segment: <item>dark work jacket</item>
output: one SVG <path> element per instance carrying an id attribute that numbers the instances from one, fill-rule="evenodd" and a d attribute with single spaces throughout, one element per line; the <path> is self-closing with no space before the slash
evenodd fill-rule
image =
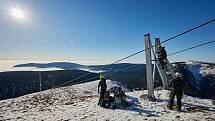
<path id="1" fill-rule="evenodd" d="M 175 79 L 171 82 L 171 86 L 174 92 L 177 93 L 183 92 L 183 91 L 185 84 L 184 80 L 181 79 L 181 78 L 177 78 Z"/>
<path id="2" fill-rule="evenodd" d="M 106 92 L 107 88 L 106 82 L 106 78 L 105 80 L 101 80 L 98 85 L 98 92 L 102 93 L 105 92 Z M 99 89 L 101 86 L 101 92 Z"/>
<path id="3" fill-rule="evenodd" d="M 165 59 L 167 57 L 167 53 L 165 49 L 163 48 L 162 47 L 158 53 L 158 58 Z"/>

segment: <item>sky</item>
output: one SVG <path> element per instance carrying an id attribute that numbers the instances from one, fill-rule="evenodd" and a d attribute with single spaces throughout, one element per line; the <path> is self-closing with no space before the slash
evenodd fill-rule
<path id="1" fill-rule="evenodd" d="M 152 44 L 155 37 L 160 37 L 161 41 L 169 38 L 188 29 L 215 18 L 215 0 L 128 0 L 0 0 L 0 59 L 24 60 L 28 61 L 33 60 L 70 61 L 79 63 L 102 64 L 106 64 L 111 63 L 128 55 L 138 51 L 144 49 L 144 35 L 150 33 Z M 171 53 L 180 50 L 208 41 L 211 41 L 215 39 L 215 22 L 204 27 L 182 36 L 163 44 L 167 48 L 167 53 Z M 180 61 L 193 60 L 215 62 L 215 56 L 214 52 L 215 48 L 215 43 L 196 49 L 191 50 L 177 55 L 172 56 L 168 59 L 172 61 Z M 12 8 L 20 8 L 25 14 L 25 20 L 18 20 L 9 14 Z M 122 62 L 137 63 L 145 63 L 145 54 L 143 53 Z"/>

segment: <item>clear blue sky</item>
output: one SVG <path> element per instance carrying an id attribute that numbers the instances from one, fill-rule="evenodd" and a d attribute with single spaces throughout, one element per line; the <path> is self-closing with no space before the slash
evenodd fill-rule
<path id="1" fill-rule="evenodd" d="M 25 59 L 27 58 L 34 59 L 73 60 L 79 61 L 80 63 L 84 62 L 97 63 L 109 63 L 135 52 L 144 49 L 143 35 L 150 32 L 152 41 L 156 37 L 160 37 L 161 41 L 166 39 L 189 28 L 196 26 L 202 23 L 215 18 L 215 0 L 129 0 L 0 0 L 0 59 Z M 166 47 L 168 53 L 177 51 L 205 41 L 210 41 L 215 39 L 215 22 L 195 31 L 164 44 Z M 169 58 L 173 61 L 189 60 L 190 59 L 215 62 L 215 44 L 199 48 Z M 24 21 L 15 21 L 7 14 L 5 9 L 12 6 L 17 6 L 26 12 L 28 20 Z M 144 61 L 144 53 L 125 61 L 126 62 L 140 63 Z"/>

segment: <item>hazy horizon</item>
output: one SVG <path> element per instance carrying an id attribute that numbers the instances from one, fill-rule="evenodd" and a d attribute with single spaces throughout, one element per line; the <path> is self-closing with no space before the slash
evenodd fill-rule
<path id="1" fill-rule="evenodd" d="M 55 62 L 64 62 L 75 63 L 83 65 L 103 65 L 106 63 L 80 63 L 72 61 L 60 60 L 51 61 L 49 60 L 0 60 L 0 72 L 11 71 L 46 71 L 59 70 L 63 70 L 65 69 L 54 67 L 41 68 L 33 67 L 13 67 L 20 64 L 34 63 L 45 64 Z M 142 63 L 130 63 L 132 64 L 145 64 L 144 62 Z M 198 60 L 194 60 L 194 61 L 198 61 L 205 62 L 205 61 Z M 190 60 L 185 60 L 187 61 L 183 61 L 183 62 L 187 62 Z M 129 63 L 130 62 L 123 62 L 125 63 Z M 215 62 L 208 62 L 211 63 L 215 63 Z M 107 63 L 105 64 L 109 64 L 111 63 Z M 176 61 L 179 62 L 181 61 Z"/>
<path id="2" fill-rule="evenodd" d="M 95 0 L 90 1 L 86 0 L 51 0 L 53 1 L 45 0 L 41 1 L 35 0 L 0 0 L 0 55 L 1 55 L 0 59 L 9 59 L 20 60 L 24 59 L 31 60 L 47 60 L 51 61 L 55 60 L 72 61 L 77 63 L 96 64 L 108 64 L 141 50 L 145 49 L 144 40 L 144 35 L 150 32 L 152 43 L 153 43 L 155 37 L 160 37 L 161 41 L 169 38 L 188 29 L 215 18 L 215 1 L 210 0 L 202 1 L 184 0 L 176 1 L 166 0 L 162 1 L 154 0 L 109 0 L 105 1 Z M 210 24 L 185 35 L 163 44 L 166 47 L 167 53 L 171 53 L 202 43 L 213 40 L 215 31 L 215 23 Z M 214 43 L 208 45 L 169 57 L 170 61 L 198 60 L 211 62 L 215 62 L 215 54 L 213 53 L 215 49 Z M 144 63 L 146 54 L 142 53 L 138 55 L 121 62 L 138 63 Z"/>

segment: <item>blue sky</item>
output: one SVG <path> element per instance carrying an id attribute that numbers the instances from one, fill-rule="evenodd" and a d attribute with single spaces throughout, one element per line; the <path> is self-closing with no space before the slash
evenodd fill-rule
<path id="1" fill-rule="evenodd" d="M 1 59 L 45 59 L 67 61 L 73 61 L 83 63 L 109 63 L 126 56 L 134 52 L 144 49 L 143 35 L 150 32 L 152 41 L 156 37 L 160 37 L 161 41 L 167 39 L 176 34 L 215 18 L 215 1 L 211 0 L 197 1 L 199 0 L 18 0 L 0 0 L 0 51 Z M 206 41 L 210 41 L 215 39 L 215 22 L 207 26 L 194 31 L 193 32 L 178 38 L 164 44 L 166 47 L 168 53 L 174 52 Z M 215 54 L 213 53 L 215 49 L 215 44 L 214 44 L 173 56 L 170 59 L 171 61 L 196 60 L 215 62 Z M 27 13 L 28 20 L 24 21 L 15 21 L 7 13 L 6 9 L 12 6 L 17 6 Z M 144 62 L 144 53 L 123 62 L 139 63 Z"/>

